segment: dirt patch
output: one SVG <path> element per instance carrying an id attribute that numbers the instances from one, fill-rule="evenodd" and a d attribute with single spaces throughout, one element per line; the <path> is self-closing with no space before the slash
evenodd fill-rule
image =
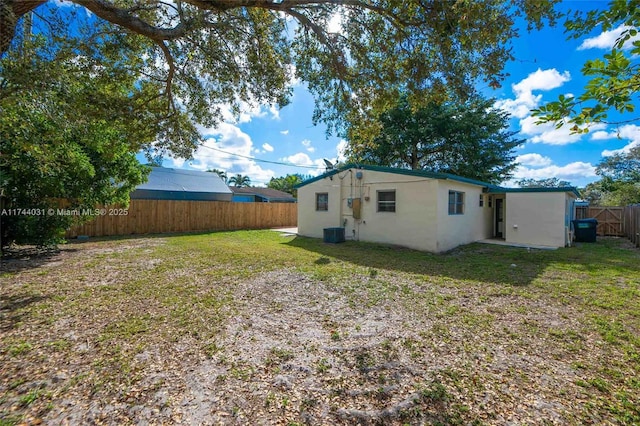
<path id="1" fill-rule="evenodd" d="M 169 350 L 158 347 L 138 355 L 134 361 L 145 366 L 145 373 L 136 387 L 143 402 L 132 405 L 121 402 L 83 404 L 70 400 L 63 403 L 65 410 L 46 418 L 53 423 L 67 421 L 71 423 L 114 419 L 139 423 L 226 424 L 377 424 L 453 422 L 465 415 L 492 422 L 565 423 L 564 405 L 556 390 L 565 388 L 576 372 L 565 363 L 548 361 L 548 348 L 534 344 L 541 336 L 523 334 L 519 343 L 520 353 L 514 353 L 510 338 L 499 344 L 497 334 L 505 327 L 521 327 L 526 318 L 505 315 L 473 331 L 448 319 L 420 315 L 392 299 L 371 307 L 353 306 L 345 296 L 326 285 L 295 272 L 278 270 L 241 283 L 234 292 L 237 314 L 231 317 L 225 330 L 212 343 L 213 353 L 209 360 L 179 355 L 187 351 L 188 341 L 181 342 Z M 523 302 L 508 298 L 479 309 L 474 308 L 476 295 L 466 295 L 460 318 Z M 538 302 L 532 301 L 527 311 L 536 312 L 535 321 L 552 324 L 557 328 L 571 326 L 558 316 L 558 308 L 545 307 L 544 317 Z M 461 389 L 444 389 L 455 382 Z M 491 416 L 484 413 L 484 407 L 491 407 Z"/>
<path id="2" fill-rule="evenodd" d="M 334 260 L 310 260 L 316 274 L 293 267 L 272 268 L 241 279 L 226 263 L 217 262 L 208 245 L 203 260 L 187 254 L 188 263 L 170 264 L 177 252 L 159 252 L 166 242 L 161 239 L 142 239 L 134 241 L 93 242 L 71 247 L 25 268 L 23 264 L 3 279 L 0 303 L 1 360 L 0 389 L 0 419 L 6 423 L 89 424 L 313 425 L 358 424 L 580 424 L 591 407 L 584 388 L 588 382 L 604 388 L 611 385 L 594 381 L 588 366 L 626 357 L 621 348 L 604 344 L 600 336 L 585 326 L 584 305 L 569 303 L 562 293 L 550 298 L 547 288 L 525 288 L 468 281 L 462 285 L 454 279 L 368 269 L 331 275 L 323 268 L 342 267 Z M 602 411 L 590 413 L 595 423 L 612 421 Z"/>

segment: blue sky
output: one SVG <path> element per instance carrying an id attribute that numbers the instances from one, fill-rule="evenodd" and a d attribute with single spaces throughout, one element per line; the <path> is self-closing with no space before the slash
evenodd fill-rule
<path id="1" fill-rule="evenodd" d="M 598 179 L 594 168 L 602 158 L 640 143 L 640 126 L 630 124 L 617 126 L 596 125 L 587 135 L 571 135 L 567 127 L 556 130 L 552 125 L 536 126 L 529 110 L 556 99 L 559 94 L 580 94 L 587 80 L 579 72 L 586 60 L 600 57 L 611 49 L 621 29 L 605 32 L 597 30 L 579 40 L 567 40 L 561 21 L 558 26 L 528 33 L 523 27 L 520 39 L 514 40 L 514 61 L 506 64 L 505 69 L 509 76 L 499 90 L 491 90 L 485 84 L 478 87 L 486 96 L 496 98 L 496 105 L 512 114 L 511 129 L 518 132 L 517 137 L 526 140 L 516 151 L 518 166 L 513 180 L 504 184 L 512 186 L 517 179 L 526 178 L 542 179 L 556 177 L 580 187 Z M 314 101 L 302 82 L 296 82 L 290 105 L 278 110 L 267 106 L 247 105 L 239 118 L 227 113 L 225 122 L 215 128 L 201 128 L 206 141 L 194 154 L 193 159 L 166 158 L 163 165 L 169 167 L 203 170 L 214 168 L 225 170 L 229 175 L 239 174 L 248 175 L 255 186 L 265 186 L 271 178 L 293 173 L 316 175 L 325 171 L 324 159 L 338 161 L 347 142 L 336 137 L 326 137 L 325 126 L 311 124 Z M 567 1 L 560 5 L 560 9 L 603 9 L 608 6 L 606 1 Z M 273 163 L 292 163 L 296 167 Z"/>

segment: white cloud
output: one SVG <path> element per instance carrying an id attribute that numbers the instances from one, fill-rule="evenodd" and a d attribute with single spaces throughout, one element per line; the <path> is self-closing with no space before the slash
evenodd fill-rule
<path id="1" fill-rule="evenodd" d="M 308 139 L 304 139 L 301 143 L 305 147 L 307 151 L 312 153 L 315 152 L 315 147 L 311 146 L 312 142 Z"/>
<path id="2" fill-rule="evenodd" d="M 308 154 L 303 152 L 299 152 L 290 156 L 285 157 L 280 160 L 286 162 L 293 164 L 310 167 L 315 167 L 315 169 L 307 169 L 304 173 L 314 176 L 320 175 L 325 172 L 326 166 L 323 159 L 311 159 Z M 335 159 L 332 161 L 335 162 Z"/>
<path id="3" fill-rule="evenodd" d="M 539 68 L 538 70 L 528 75 L 526 78 L 512 86 L 514 92 L 518 95 L 531 92 L 534 90 L 548 91 L 559 87 L 572 78 L 568 70 L 561 74 L 554 68 L 552 69 L 542 70 Z"/>
<path id="4" fill-rule="evenodd" d="M 272 119 L 276 120 L 280 120 L 280 117 L 279 112 L 280 112 L 279 108 L 275 105 L 270 105 L 269 108 L 268 108 L 271 115 Z"/>
<path id="5" fill-rule="evenodd" d="M 199 170 L 217 168 L 225 171 L 229 174 L 238 174 L 248 175 L 252 181 L 267 181 L 276 174 L 270 169 L 264 169 L 255 161 L 249 158 L 243 158 L 238 156 L 250 157 L 255 150 L 251 138 L 235 125 L 227 123 L 220 123 L 217 128 L 203 128 L 199 129 L 206 139 L 201 147 L 199 147 L 193 155 L 193 159 L 187 162 L 190 167 Z M 184 167 L 186 162 L 181 159 L 169 158 L 169 167 Z M 237 154 L 232 155 L 227 153 Z"/>
<path id="6" fill-rule="evenodd" d="M 591 140 L 604 140 L 611 139 L 612 137 L 608 132 L 604 131 L 596 131 L 591 134 Z"/>
<path id="7" fill-rule="evenodd" d="M 640 146 L 640 141 L 636 140 L 629 143 L 622 148 L 614 150 L 606 150 L 602 151 L 601 155 L 604 157 L 611 156 L 619 154 L 625 154 L 629 153 L 631 149 L 635 147 Z"/>
<path id="8" fill-rule="evenodd" d="M 551 123 L 536 124 L 537 117 L 529 116 L 520 120 L 521 133 L 529 137 L 529 142 L 536 143 L 540 143 L 552 145 L 565 145 L 577 142 L 581 139 L 582 135 L 580 134 L 572 134 L 569 126 L 566 125 L 558 129 Z"/>
<path id="9" fill-rule="evenodd" d="M 327 24 L 327 31 L 330 33 L 341 33 L 343 32 L 342 21 L 342 15 L 339 10 L 338 12 L 334 13 L 330 19 Z"/>
<path id="10" fill-rule="evenodd" d="M 264 143 L 262 146 L 263 150 L 269 152 L 273 152 L 275 148 L 268 143 Z"/>
<path id="11" fill-rule="evenodd" d="M 262 105 L 241 101 L 240 104 L 240 110 L 239 114 L 234 114 L 230 105 L 224 104 L 219 104 L 215 106 L 220 110 L 223 122 L 234 124 L 241 124 L 251 122 L 253 118 L 264 118 L 268 116 L 274 120 L 280 120 L 279 111 L 276 106 Z"/>
<path id="12" fill-rule="evenodd" d="M 336 148 L 337 154 L 336 161 L 339 162 L 346 162 L 346 150 L 348 146 L 348 142 L 346 140 L 342 139 L 341 139 L 337 145 Z"/>
<path id="13" fill-rule="evenodd" d="M 595 48 L 598 49 L 612 49 L 617 41 L 625 30 L 634 29 L 634 27 L 621 25 L 612 30 L 603 32 L 599 35 L 595 37 L 585 39 L 578 48 L 578 50 L 583 50 Z M 640 40 L 640 35 L 636 35 L 635 37 L 632 37 L 623 44 L 623 49 L 631 49 L 633 46 L 633 41 Z"/>
<path id="14" fill-rule="evenodd" d="M 289 134 L 289 130 L 284 130 L 279 132 L 283 135 L 287 135 Z"/>
<path id="15" fill-rule="evenodd" d="M 537 167 L 541 167 L 548 166 L 552 164 L 551 158 L 542 156 L 542 155 L 535 153 L 530 153 L 528 154 L 524 154 L 516 157 L 515 161 L 523 166 Z"/>
<path id="16" fill-rule="evenodd" d="M 546 91 L 558 88 L 571 79 L 571 74 L 567 71 L 561 74 L 555 68 L 544 70 L 539 69 L 530 74 L 524 79 L 517 83 L 512 85 L 512 89 L 515 95 L 515 99 L 505 99 L 496 101 L 495 106 L 508 112 L 513 116 L 517 118 L 523 118 L 528 116 L 531 110 L 539 106 L 542 99 L 542 95 L 533 95 L 534 90 Z"/>
<path id="17" fill-rule="evenodd" d="M 595 168 L 591 163 L 583 162 L 573 162 L 562 166 L 554 165 L 550 165 L 540 168 L 531 168 L 524 166 L 518 166 L 514 172 L 514 179 L 517 180 L 525 178 L 537 179 L 556 178 L 561 180 L 572 181 L 596 176 L 595 172 Z"/>
<path id="18" fill-rule="evenodd" d="M 283 161 L 298 165 L 306 166 L 310 166 L 313 165 L 313 162 L 309 156 L 305 153 L 298 153 L 282 158 Z"/>
<path id="19" fill-rule="evenodd" d="M 609 150 L 604 150 L 601 154 L 603 157 L 628 153 L 633 148 L 640 145 L 640 126 L 634 125 L 624 125 L 618 129 L 618 131 L 608 133 L 604 132 L 599 132 L 598 139 L 625 139 L 629 141 L 625 146 L 619 149 Z"/>
<path id="20" fill-rule="evenodd" d="M 567 123 L 563 126 L 557 129 L 553 123 L 548 123 L 536 124 L 537 117 L 527 116 L 519 121 L 521 128 L 520 132 L 524 135 L 529 137 L 528 141 L 532 143 L 539 143 L 558 146 L 572 144 L 580 141 L 583 135 L 571 132 L 571 126 Z M 606 124 L 596 123 L 589 126 L 591 131 L 597 131 L 605 128 Z"/>

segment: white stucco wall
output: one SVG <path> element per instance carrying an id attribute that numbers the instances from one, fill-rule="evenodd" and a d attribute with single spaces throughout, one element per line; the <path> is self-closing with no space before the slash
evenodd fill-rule
<path id="1" fill-rule="evenodd" d="M 490 237 L 492 230 L 492 210 L 485 195 L 483 208 L 479 206 L 479 197 L 482 192 L 482 187 L 450 180 L 440 180 L 417 176 L 366 170 L 352 169 L 333 175 L 333 180 L 326 178 L 301 187 L 298 191 L 298 230 L 300 235 L 323 238 L 323 228 L 345 226 L 345 238 L 351 239 L 392 244 L 432 252 L 442 252 L 467 243 Z M 465 210 L 463 215 L 448 215 L 448 193 L 450 189 L 465 193 Z M 396 212 L 379 212 L 377 204 L 377 191 L 394 191 L 396 195 Z M 329 212 L 315 212 L 315 193 L 329 192 Z M 355 219 L 348 200 L 356 198 L 362 199 L 360 219 Z M 356 173 L 362 174 L 359 180 Z"/>
<path id="2" fill-rule="evenodd" d="M 528 192 L 526 193 L 506 193 L 505 214 L 505 241 L 511 243 L 549 246 L 554 247 L 564 247 L 567 242 L 566 220 L 568 212 L 567 207 L 570 203 L 571 195 L 563 192 Z"/>
<path id="3" fill-rule="evenodd" d="M 300 235 L 317 238 L 323 238 L 323 228 L 342 227 L 340 212 L 340 181 L 335 175 L 332 180 L 328 177 L 299 188 L 298 193 L 298 232 Z M 316 211 L 316 193 L 328 193 L 328 211 Z"/>
<path id="4" fill-rule="evenodd" d="M 449 250 L 461 245 L 492 237 L 492 208 L 488 208 L 488 200 L 486 195 L 482 193 L 482 187 L 458 182 L 453 180 L 439 180 L 438 185 L 438 198 L 439 202 L 437 224 L 438 245 L 435 251 L 440 252 Z M 449 214 L 448 203 L 449 191 L 455 191 L 464 193 L 464 205 L 463 214 Z M 483 205 L 481 208 L 479 204 L 481 193 L 483 197 Z"/>
<path id="5" fill-rule="evenodd" d="M 437 251 L 436 232 L 437 210 L 436 190 L 438 180 L 422 177 L 381 172 L 361 169 L 362 179 L 356 179 L 354 174 L 354 196 L 362 196 L 361 220 L 354 220 L 351 209 L 344 210 L 347 221 L 346 234 L 352 236 L 357 240 L 395 244 L 424 251 Z M 396 191 L 396 212 L 379 212 L 377 206 L 377 191 L 392 191 Z M 351 182 L 346 177 L 344 194 L 347 199 L 351 193 Z"/>

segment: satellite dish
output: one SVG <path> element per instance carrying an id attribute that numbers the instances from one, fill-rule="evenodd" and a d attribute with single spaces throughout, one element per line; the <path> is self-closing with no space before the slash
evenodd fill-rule
<path id="1" fill-rule="evenodd" d="M 325 164 L 327 170 L 331 170 L 335 168 L 334 164 L 329 161 L 330 160 L 324 159 L 323 160 Z"/>

